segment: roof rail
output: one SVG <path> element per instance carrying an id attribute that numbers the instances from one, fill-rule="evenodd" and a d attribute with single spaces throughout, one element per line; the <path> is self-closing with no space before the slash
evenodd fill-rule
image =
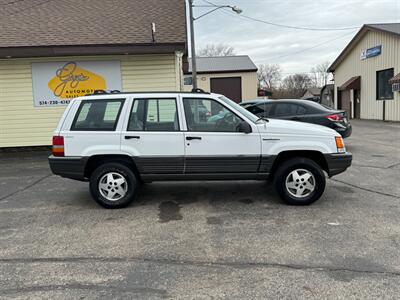
<path id="1" fill-rule="evenodd" d="M 104 94 L 115 94 L 122 93 L 118 90 L 94 90 L 93 94 L 91 95 Z"/>
<path id="2" fill-rule="evenodd" d="M 192 91 L 192 93 L 206 93 L 203 89 L 197 88 L 193 88 Z"/>
<path id="3" fill-rule="evenodd" d="M 193 89 L 193 90 L 189 92 L 185 91 L 144 91 L 126 92 L 122 92 L 118 90 L 94 90 L 94 92 L 90 94 L 86 94 L 85 96 L 97 95 L 112 94 L 141 94 L 160 93 L 165 93 L 184 94 L 199 93 L 206 94 L 210 94 L 210 93 L 198 88 L 199 89 Z"/>

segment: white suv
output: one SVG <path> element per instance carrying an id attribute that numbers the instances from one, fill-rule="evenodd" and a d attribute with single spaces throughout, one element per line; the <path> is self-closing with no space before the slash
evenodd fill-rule
<path id="1" fill-rule="evenodd" d="M 65 177 L 83 181 L 90 181 L 90 190 L 93 197 L 98 203 L 107 208 L 117 208 L 126 206 L 134 200 L 141 183 L 162 180 L 260 180 L 273 179 L 277 191 L 286 204 L 307 205 L 319 199 L 325 188 L 325 172 L 330 176 L 343 172 L 351 165 L 352 155 L 346 151 L 342 138 L 333 130 L 322 126 L 291 121 L 261 119 L 222 95 L 199 92 L 192 93 L 173 92 L 131 93 L 104 93 L 82 97 L 73 100 L 66 109 L 55 131 L 53 139 L 53 155 L 48 158 L 53 173 Z"/>

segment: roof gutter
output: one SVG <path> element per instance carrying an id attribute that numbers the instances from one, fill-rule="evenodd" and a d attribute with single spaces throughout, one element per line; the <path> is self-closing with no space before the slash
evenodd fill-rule
<path id="1" fill-rule="evenodd" d="M 253 72 L 257 72 L 258 69 L 256 68 L 254 69 L 249 69 L 225 70 L 218 70 L 206 71 L 208 70 L 197 71 L 197 74 L 212 74 L 229 73 L 238 73 Z M 187 75 L 192 74 L 191 70 L 189 70 L 184 74 Z"/>
<path id="2" fill-rule="evenodd" d="M 186 52 L 186 43 L 182 42 L 183 43 L 164 43 L 132 44 L 88 45 L 58 46 L 8 47 L 0 47 L 0 59 L 37 57 L 48 57 L 71 56 L 111 55 L 120 55 L 143 54 L 160 54 L 175 53 L 175 51 L 179 51 Z"/>

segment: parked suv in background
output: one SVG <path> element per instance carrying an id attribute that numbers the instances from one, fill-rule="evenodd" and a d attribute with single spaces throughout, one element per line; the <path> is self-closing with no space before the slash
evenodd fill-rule
<path id="1" fill-rule="evenodd" d="M 48 158 L 53 174 L 82 181 L 89 181 L 91 194 L 98 203 L 107 208 L 116 208 L 128 205 L 136 197 L 141 182 L 149 182 L 159 180 L 258 180 L 273 179 L 277 191 L 285 203 L 299 205 L 309 204 L 320 198 L 325 188 L 325 172 L 330 176 L 343 172 L 351 163 L 352 155 L 347 153 L 341 135 L 326 127 L 297 122 L 278 120 L 267 121 L 254 115 L 234 102 L 221 95 L 197 92 L 193 93 L 135 93 L 103 94 L 81 97 L 73 100 L 66 109 L 54 133 L 53 142 L 53 155 Z M 205 108 L 210 113 L 204 114 Z"/>
<path id="2" fill-rule="evenodd" d="M 344 110 L 335 110 L 331 108 L 309 100 L 291 99 L 282 99 L 280 100 L 261 100 L 240 102 L 240 105 L 259 117 L 273 118 L 298 121 L 322 125 L 333 129 L 342 135 L 343 138 L 349 137 L 352 132 L 352 127 L 348 119 L 347 112 Z"/>

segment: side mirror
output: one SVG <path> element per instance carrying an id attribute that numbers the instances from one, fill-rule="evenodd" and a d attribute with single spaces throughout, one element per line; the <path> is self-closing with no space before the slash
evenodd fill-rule
<path id="1" fill-rule="evenodd" d="M 244 121 L 241 121 L 238 126 L 238 131 L 247 134 L 252 132 L 252 128 L 251 125 Z"/>

